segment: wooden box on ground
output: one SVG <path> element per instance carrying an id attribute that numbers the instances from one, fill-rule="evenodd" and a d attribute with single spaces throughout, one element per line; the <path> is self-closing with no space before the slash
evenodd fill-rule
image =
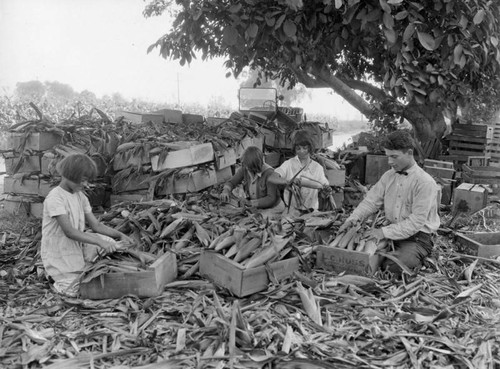
<path id="1" fill-rule="evenodd" d="M 14 216 L 24 217 L 31 216 L 38 218 L 42 218 L 43 210 L 43 202 L 41 202 L 41 199 L 37 198 L 26 197 L 22 196 L 8 195 L 2 202 L 4 211 Z"/>
<path id="2" fill-rule="evenodd" d="M 37 132 L 28 134 L 24 133 L 16 132 L 10 132 L 7 143 L 8 149 L 13 150 L 17 152 L 21 152 L 25 150 L 42 151 L 47 150 L 51 148 L 56 145 L 60 144 L 62 140 L 62 135 L 57 134 L 53 132 Z"/>
<path id="3" fill-rule="evenodd" d="M 472 213 L 479 210 L 483 209 L 487 204 L 487 197 L 488 195 L 487 190 L 483 187 L 478 185 L 467 183 L 462 183 L 454 190 L 453 203 L 453 212 L 460 210 L 462 200 L 467 204 L 468 209 L 467 213 Z"/>
<path id="4" fill-rule="evenodd" d="M 149 144 L 145 144 L 140 150 L 134 149 L 117 152 L 114 156 L 113 161 L 113 169 L 116 171 L 124 169 L 130 167 L 137 167 L 149 164 L 151 163 L 150 152 L 151 148 Z"/>
<path id="5" fill-rule="evenodd" d="M 167 169 L 173 169 L 196 165 L 213 161 L 214 159 L 214 151 L 211 143 L 206 143 L 200 144 L 199 142 L 191 141 L 180 141 L 163 145 L 163 151 L 165 155 L 155 149 L 151 151 L 151 162 L 153 171 L 157 172 Z"/>
<path id="6" fill-rule="evenodd" d="M 455 176 L 455 171 L 453 162 L 441 161 L 425 159 L 424 164 L 424 170 L 432 176 L 444 179 L 453 179 Z"/>
<path id="7" fill-rule="evenodd" d="M 487 258 L 500 256 L 500 232 L 495 232 L 491 233 L 481 232 L 482 233 L 466 234 L 458 233 L 456 237 L 455 243 L 457 246 L 457 251 L 465 254 Z"/>
<path id="8" fill-rule="evenodd" d="M 214 168 L 207 168 L 199 169 L 195 168 L 184 168 L 178 173 L 167 178 L 164 184 L 160 186 L 157 191 L 159 195 L 198 192 L 206 188 L 217 184 L 217 176 Z"/>
<path id="9" fill-rule="evenodd" d="M 217 185 L 218 184 L 225 183 L 231 179 L 233 175 L 232 167 L 224 167 L 226 168 L 216 170 Z"/>
<path id="10" fill-rule="evenodd" d="M 206 117 L 206 121 L 208 126 L 217 126 L 226 121 L 229 118 L 211 117 Z"/>
<path id="11" fill-rule="evenodd" d="M 32 155 L 34 156 L 10 157 L 5 157 L 5 168 L 7 175 L 12 175 L 18 173 L 26 173 L 39 172 L 43 174 L 49 174 L 49 168 L 48 170 L 49 161 L 43 156 Z"/>
<path id="12" fill-rule="evenodd" d="M 495 194 L 500 192 L 500 167 L 486 166 L 474 166 L 462 165 L 462 176 L 463 180 L 469 183 L 478 184 L 482 184 L 489 185 L 491 188 L 493 193 Z"/>
<path id="13" fill-rule="evenodd" d="M 234 148 L 228 147 L 227 149 L 220 151 L 216 151 L 215 154 L 215 165 L 216 169 L 223 169 L 227 167 L 229 167 L 235 164 L 238 158 L 238 157 Z"/>
<path id="14" fill-rule="evenodd" d="M 19 194 L 30 195 L 36 195 L 46 197 L 50 191 L 54 186 L 48 181 L 44 179 L 32 178 L 28 178 L 24 179 L 7 176 L 4 179 L 4 192 L 7 193 Z"/>
<path id="15" fill-rule="evenodd" d="M 214 251 L 202 251 L 200 261 L 200 274 L 218 285 L 227 289 L 235 295 L 239 297 L 247 296 L 264 290 L 268 288 L 270 281 L 266 267 L 262 266 L 246 269 L 239 264 Z M 278 281 L 291 275 L 298 270 L 300 265 L 298 256 L 292 258 L 279 261 L 269 264 L 269 268 Z"/>
<path id="16" fill-rule="evenodd" d="M 124 192 L 130 192 L 140 190 L 148 190 L 151 186 L 151 182 L 149 182 L 151 175 L 147 173 L 143 174 L 137 174 L 137 172 L 123 178 L 119 178 L 117 175 L 113 176 L 111 180 L 112 190 L 114 194 L 118 194 Z"/>
<path id="17" fill-rule="evenodd" d="M 164 118 L 163 114 L 147 113 L 132 112 L 124 111 L 120 111 L 116 113 L 117 118 L 118 117 L 122 116 L 128 121 L 135 124 L 140 124 L 150 122 L 161 124 L 163 123 Z"/>
<path id="18" fill-rule="evenodd" d="M 182 118 L 183 124 L 190 124 L 203 123 L 205 119 L 204 116 L 197 114 L 184 113 L 183 115 L 182 113 Z"/>
<path id="19" fill-rule="evenodd" d="M 177 276 L 177 268 L 176 255 L 172 253 L 167 252 L 149 266 L 146 271 L 130 272 L 120 272 L 103 274 L 90 281 L 80 285 L 80 290 L 81 298 L 88 299 L 113 299 L 120 298 L 126 295 L 134 295 L 138 297 L 154 297 L 161 294 L 166 284 L 175 280 Z"/>
<path id="20" fill-rule="evenodd" d="M 235 148 L 238 158 L 240 158 L 245 150 L 249 147 L 251 146 L 255 146 L 259 148 L 261 150 L 263 150 L 264 142 L 264 136 L 262 135 L 258 135 L 253 137 L 247 136 L 246 136 L 237 144 Z"/>
<path id="21" fill-rule="evenodd" d="M 271 130 L 266 128 L 262 128 L 261 131 L 264 136 L 264 142 L 265 146 L 276 149 L 293 149 L 293 141 L 291 133 L 288 132 Z"/>
<path id="22" fill-rule="evenodd" d="M 160 109 L 162 110 L 154 111 L 153 114 L 156 114 L 163 115 L 163 121 L 167 123 L 171 123 L 182 124 L 183 120 L 183 114 L 181 110 L 169 109 Z"/>
<path id="23" fill-rule="evenodd" d="M 345 272 L 349 274 L 364 275 L 368 276 L 373 274 L 380 268 L 383 258 L 382 256 L 375 254 L 371 255 L 367 253 L 356 251 L 341 249 L 335 247 L 321 246 L 316 247 L 316 266 L 326 270 L 333 271 L 338 273 Z"/>
<path id="24" fill-rule="evenodd" d="M 345 186 L 346 170 L 344 169 L 326 169 L 325 172 L 327 178 L 329 182 L 330 186 L 336 186 L 343 187 Z"/>
<path id="25" fill-rule="evenodd" d="M 301 124 L 300 128 L 308 132 L 313 142 L 315 150 L 316 149 L 326 148 L 332 145 L 332 136 L 333 132 L 326 123 L 312 122 L 305 122 Z"/>
<path id="26" fill-rule="evenodd" d="M 449 158 L 443 157 L 443 160 L 451 160 L 460 166 L 467 161 L 469 156 L 477 156 L 484 155 L 486 150 L 488 141 L 492 133 L 492 127 L 488 127 L 487 125 L 463 124 L 457 124 L 453 126 L 453 132 L 447 138 L 449 141 Z"/>
<path id="27" fill-rule="evenodd" d="M 369 154 L 366 156 L 365 173 L 364 179 L 366 184 L 375 184 L 386 171 L 390 169 L 387 156 L 383 155 L 375 155 Z"/>

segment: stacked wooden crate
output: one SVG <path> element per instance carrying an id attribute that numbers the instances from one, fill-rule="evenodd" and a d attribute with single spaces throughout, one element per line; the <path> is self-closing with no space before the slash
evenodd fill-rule
<path id="1" fill-rule="evenodd" d="M 487 151 L 487 155 L 490 159 L 490 163 L 491 163 L 495 166 L 500 166 L 500 122 L 495 122 L 491 127 L 491 137 L 488 143 Z"/>
<path id="2" fill-rule="evenodd" d="M 4 210 L 15 215 L 41 217 L 43 200 L 50 190 L 54 186 L 49 169 L 51 161 L 44 155 L 54 146 L 61 142 L 63 134 L 58 130 L 36 132 L 31 126 L 29 131 L 16 131 L 8 132 L 1 151 L 5 159 L 4 191 L 6 195 L 4 199 Z"/>
<path id="3" fill-rule="evenodd" d="M 469 157 L 474 156 L 483 156 L 487 151 L 488 143 L 491 137 L 493 129 L 492 127 L 486 125 L 466 124 L 454 124 L 452 134 L 448 136 L 449 144 L 449 155 L 444 156 L 440 156 L 440 160 L 452 161 L 460 168 L 462 164 L 467 163 Z"/>
<path id="4" fill-rule="evenodd" d="M 113 160 L 113 168 L 115 172 L 112 182 L 111 204 L 126 201 L 132 201 L 151 200 L 168 196 L 202 191 L 212 186 L 223 183 L 230 179 L 234 173 L 235 167 L 244 151 L 250 146 L 256 146 L 263 149 L 264 137 L 256 131 L 252 132 L 244 126 L 243 117 L 235 117 L 215 126 L 205 124 L 194 115 L 190 115 L 188 120 L 182 126 L 165 124 L 164 129 L 165 133 L 157 137 L 146 136 L 140 140 L 124 143 L 119 146 Z M 138 124 L 137 129 L 142 129 Z"/>

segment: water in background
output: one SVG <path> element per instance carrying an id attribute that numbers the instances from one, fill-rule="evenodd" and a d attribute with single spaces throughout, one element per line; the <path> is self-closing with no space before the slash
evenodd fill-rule
<path id="1" fill-rule="evenodd" d="M 361 132 L 362 131 L 355 131 L 353 132 L 336 134 L 334 131 L 332 139 L 332 145 L 327 148 L 333 151 L 334 151 L 341 147 L 345 144 L 346 146 L 352 143 L 353 142 L 352 137 L 357 134 Z"/>

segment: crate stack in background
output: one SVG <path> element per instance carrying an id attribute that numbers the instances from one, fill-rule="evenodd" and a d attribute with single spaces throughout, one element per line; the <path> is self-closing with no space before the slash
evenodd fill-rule
<path id="1" fill-rule="evenodd" d="M 500 167 L 500 122 L 495 122 L 491 127 L 491 137 L 488 143 L 487 150 L 487 155 L 490 159 L 490 162 L 492 166 Z"/>
<path id="2" fill-rule="evenodd" d="M 44 125 L 26 124 L 18 127 L 14 130 L 7 132 L 2 143 L 1 151 L 5 161 L 4 194 L 3 206 L 6 211 L 15 215 L 41 217 L 44 198 L 55 185 L 50 172 L 51 163 L 49 158 L 45 155 L 49 150 L 62 141 L 64 133 L 58 129 Z"/>
<path id="3" fill-rule="evenodd" d="M 452 161 L 455 165 L 457 169 L 461 169 L 462 165 L 467 163 L 469 157 L 486 156 L 488 146 L 492 136 L 493 128 L 487 125 L 471 124 L 457 124 L 453 126 L 453 132 L 446 138 L 449 142 L 449 155 L 440 156 L 440 160 L 448 161 Z"/>

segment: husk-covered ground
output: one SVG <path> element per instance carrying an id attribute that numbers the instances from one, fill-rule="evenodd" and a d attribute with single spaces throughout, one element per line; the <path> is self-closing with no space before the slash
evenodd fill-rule
<path id="1" fill-rule="evenodd" d="M 301 242 L 298 248 L 302 254 L 301 270 L 281 282 L 272 281 L 267 290 L 242 298 L 237 298 L 224 289 L 200 277 L 196 265 L 203 246 L 195 237 L 182 248 L 175 247 L 179 233 L 160 241 L 151 236 L 151 223 L 159 211 L 168 211 L 156 205 L 126 205 L 116 207 L 102 217 L 103 222 L 120 227 L 132 234 L 150 237 L 144 245 L 156 254 L 176 250 L 179 272 L 178 279 L 167 285 L 160 296 L 141 299 L 131 296 L 110 300 L 88 300 L 66 297 L 54 292 L 46 279 L 39 255 L 40 221 L 13 217 L 5 213 L 0 213 L 0 367 L 13 368 L 325 368 L 500 368 L 500 261 L 467 256 L 456 252 L 455 232 L 500 231 L 500 206 L 493 204 L 472 216 L 458 218 L 448 227 L 451 217 L 445 210 L 442 215 L 442 227 L 437 238 L 434 253 L 426 259 L 424 268 L 416 274 L 405 274 L 401 280 L 379 272 L 372 277 L 362 278 L 315 269 L 314 249 L 318 244 Z M 225 214 L 201 196 L 193 207 L 181 202 L 181 211 L 207 215 L 206 220 L 198 222 L 210 232 L 214 219 L 226 218 L 225 228 L 247 216 L 242 213 Z"/>

